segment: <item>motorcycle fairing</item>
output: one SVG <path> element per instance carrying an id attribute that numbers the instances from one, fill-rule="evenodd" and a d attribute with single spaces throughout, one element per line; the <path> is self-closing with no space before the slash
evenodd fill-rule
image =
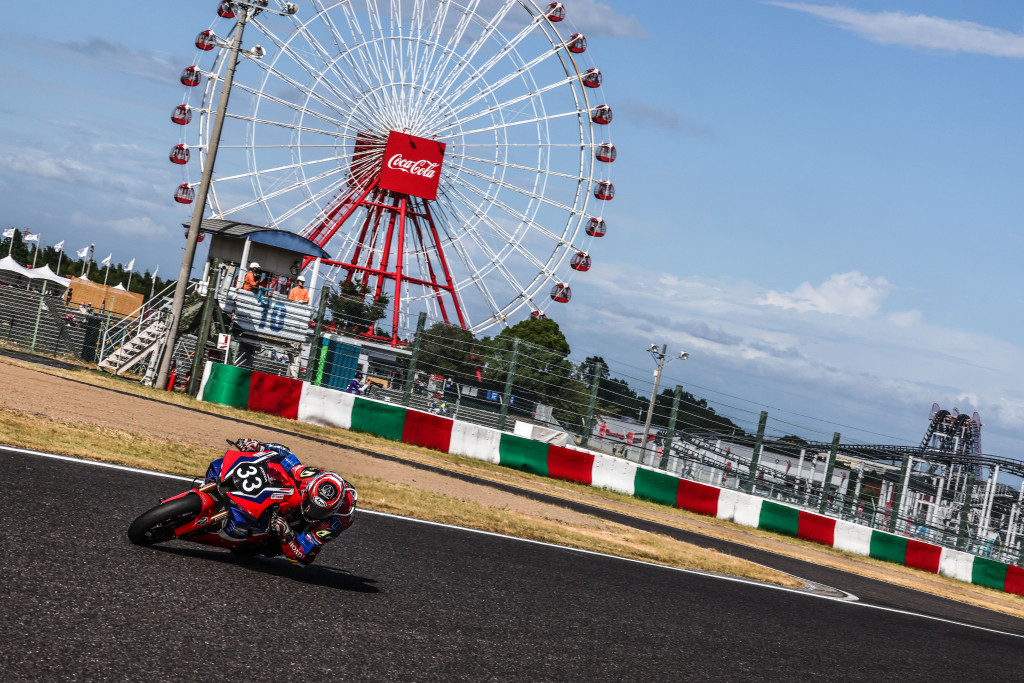
<path id="1" fill-rule="evenodd" d="M 255 453 L 228 451 L 223 458 L 218 479 L 222 492 L 231 502 L 254 522 L 262 517 L 272 505 L 280 505 L 285 508 L 291 508 L 295 503 L 289 499 L 297 494 L 294 487 L 280 485 L 291 480 L 288 474 L 279 463 L 270 460 L 278 455 L 270 451 Z"/>

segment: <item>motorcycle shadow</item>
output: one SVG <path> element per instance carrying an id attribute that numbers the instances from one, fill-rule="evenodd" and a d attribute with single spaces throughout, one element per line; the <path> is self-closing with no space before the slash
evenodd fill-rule
<path id="1" fill-rule="evenodd" d="M 155 545 L 150 548 L 156 551 L 239 566 L 251 571 L 288 578 L 302 583 L 340 590 L 367 593 L 380 593 L 375 580 L 355 575 L 347 571 L 333 567 L 316 563 L 305 566 L 298 566 L 282 558 L 261 556 L 240 556 L 227 551 L 210 550 L 198 547 L 163 545 Z"/>

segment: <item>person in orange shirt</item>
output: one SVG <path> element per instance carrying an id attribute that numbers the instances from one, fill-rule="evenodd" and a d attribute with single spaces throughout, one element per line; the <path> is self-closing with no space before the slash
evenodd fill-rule
<path id="1" fill-rule="evenodd" d="M 255 273 L 259 268 L 259 264 L 256 262 L 249 263 L 249 268 L 245 275 L 243 287 L 243 291 L 254 291 L 258 286 L 258 280 Z"/>
<path id="2" fill-rule="evenodd" d="M 304 303 L 309 303 L 309 291 L 304 287 L 305 279 L 301 274 L 297 279 L 297 284 L 289 291 L 289 300 Z"/>

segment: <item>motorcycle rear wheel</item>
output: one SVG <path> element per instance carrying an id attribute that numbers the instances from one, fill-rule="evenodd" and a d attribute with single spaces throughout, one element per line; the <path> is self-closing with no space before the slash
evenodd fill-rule
<path id="1" fill-rule="evenodd" d="M 191 521 L 202 509 L 202 503 L 198 495 L 186 495 L 186 496 L 162 503 L 149 510 L 138 517 L 128 528 L 127 535 L 131 542 L 138 545 L 149 545 L 173 538 L 173 530 L 178 527 Z"/>

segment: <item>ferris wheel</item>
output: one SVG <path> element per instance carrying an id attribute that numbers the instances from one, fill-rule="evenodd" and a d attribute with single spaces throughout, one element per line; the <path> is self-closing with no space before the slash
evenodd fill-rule
<path id="1" fill-rule="evenodd" d="M 215 24 L 196 38 L 200 58 L 181 75 L 188 94 L 171 116 L 182 128 L 182 142 L 171 150 L 171 161 L 181 165 L 186 176 L 175 197 L 181 203 L 192 202 L 211 134 L 217 100 L 230 60 L 224 46 L 242 26 L 237 17 L 245 12 L 245 58 L 236 68 L 207 205 L 207 216 L 256 223 L 296 232 L 325 248 L 329 281 L 356 281 L 372 295 L 389 297 L 392 342 L 417 311 L 477 333 L 525 312 L 542 315 L 550 304 L 570 301 L 572 275 L 591 269 L 590 241 L 606 233 L 602 209 L 615 193 L 608 172 L 617 152 L 607 133 L 613 110 L 601 99 L 602 73 L 588 61 L 586 36 L 565 30 L 566 8 L 556 1 L 543 7 L 527 0 L 314 0 L 294 14 L 260 13 L 267 0 L 221 3 Z"/>

